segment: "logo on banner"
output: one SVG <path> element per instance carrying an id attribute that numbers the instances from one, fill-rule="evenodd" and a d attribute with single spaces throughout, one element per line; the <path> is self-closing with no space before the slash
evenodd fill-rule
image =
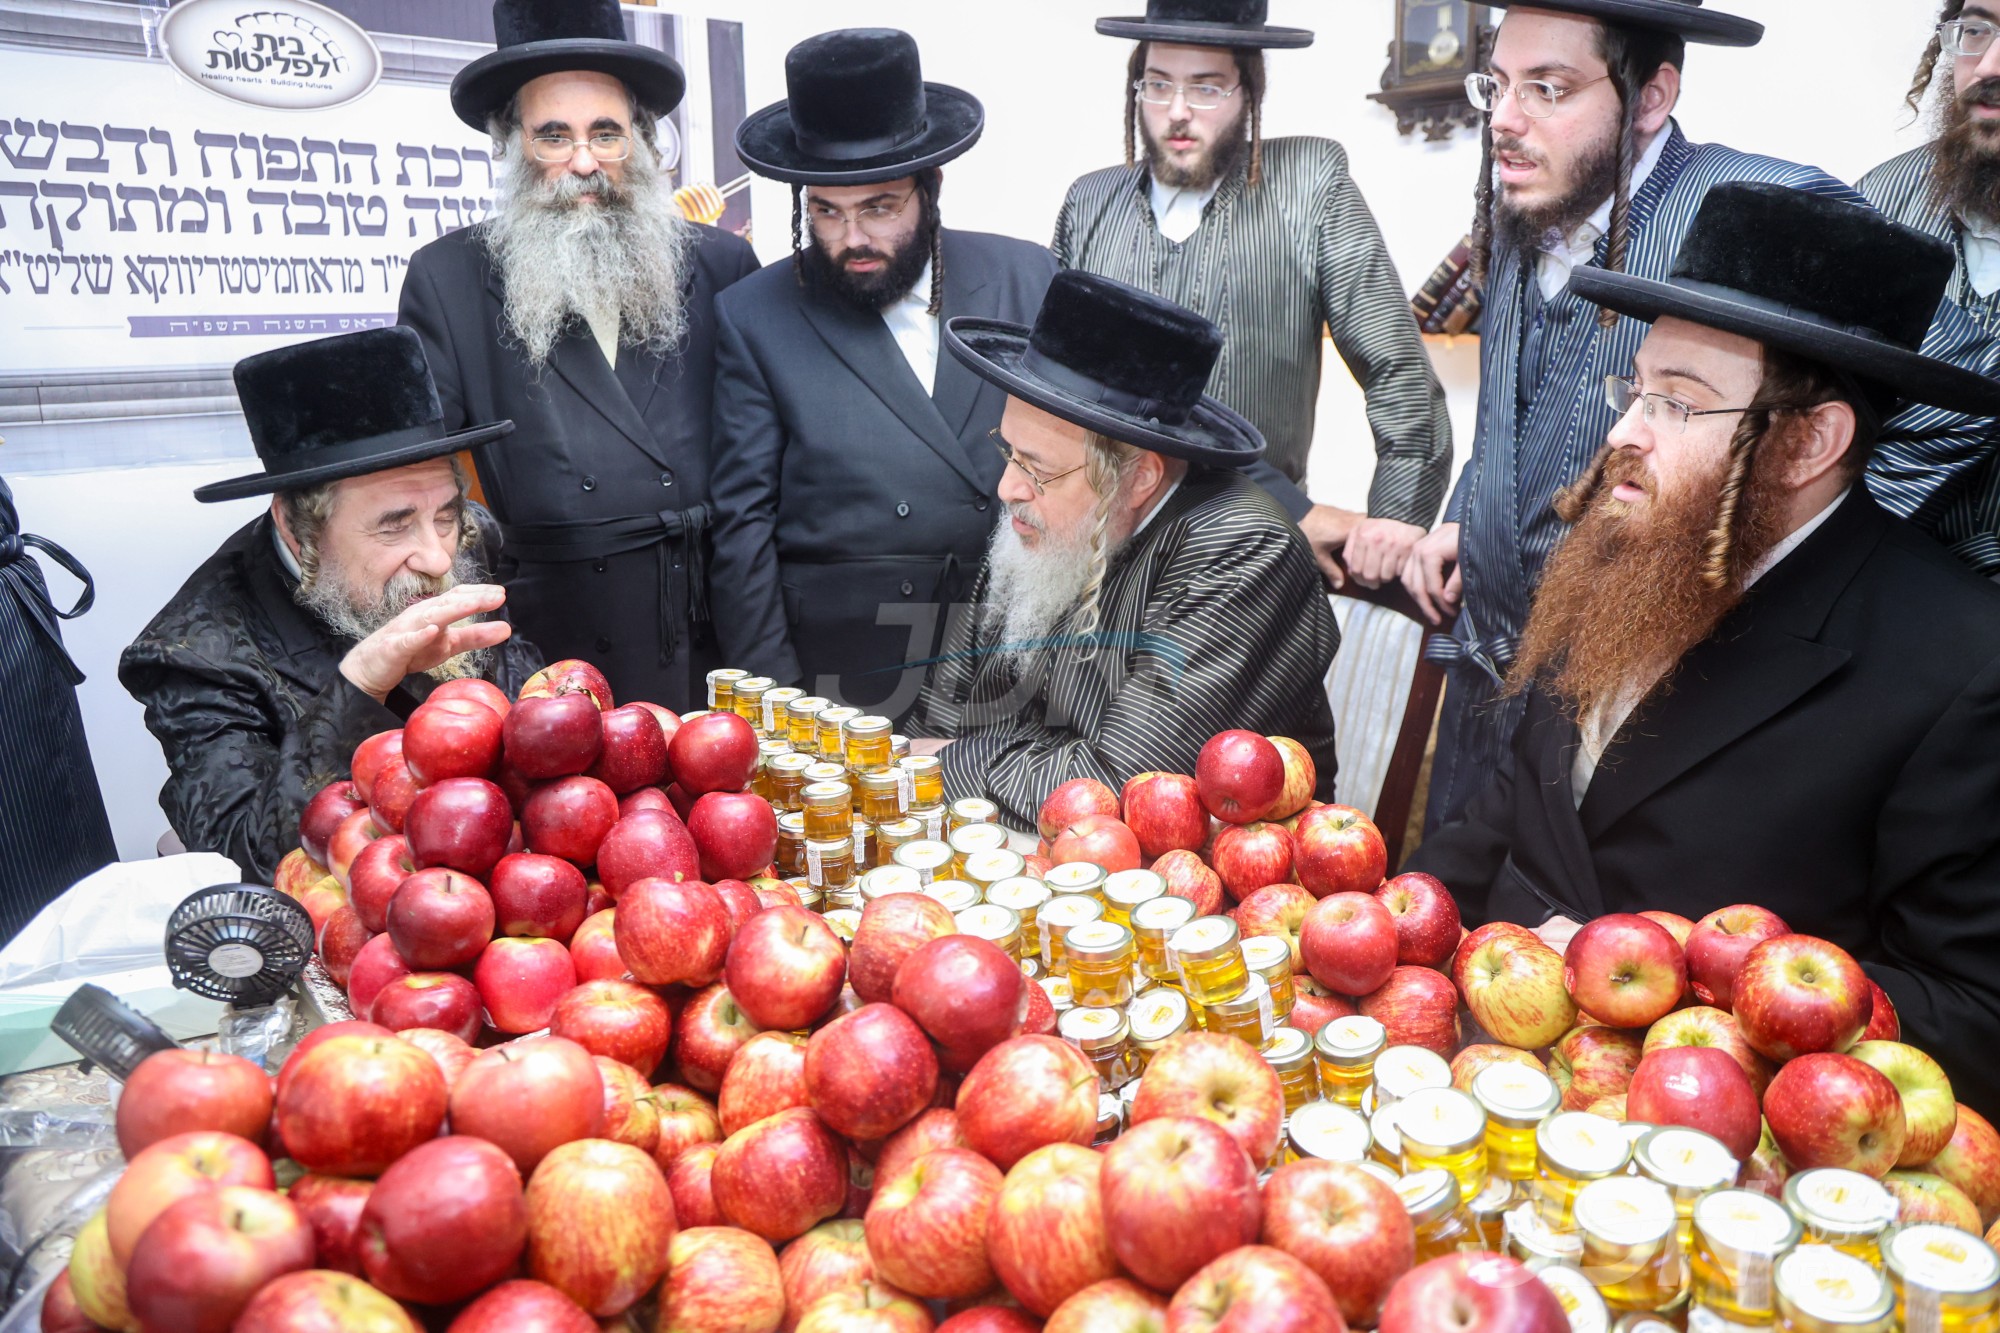
<path id="1" fill-rule="evenodd" d="M 161 20 L 157 34 L 169 64 L 184 77 L 219 96 L 255 107 L 283 110 L 316 110 L 342 106 L 368 93 L 383 71 L 381 53 L 367 32 L 347 17 L 311 0 L 181 0 Z"/>

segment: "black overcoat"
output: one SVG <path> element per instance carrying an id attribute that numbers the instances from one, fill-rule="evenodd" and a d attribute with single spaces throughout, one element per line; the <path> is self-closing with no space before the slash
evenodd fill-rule
<path id="1" fill-rule="evenodd" d="M 1886 514 L 1858 486 L 1820 528 L 1756 582 L 1718 631 L 1688 654 L 1665 695 L 1656 695 L 1608 748 L 1578 809 L 1569 776 L 1579 737 L 1575 723 L 1542 694 L 1532 691 L 1508 761 L 1460 821 L 1432 833 L 1406 865 L 1439 876 L 1457 895 L 1469 925 L 1499 919 L 1534 925 L 1558 914 L 1583 922 L 1603 914 L 1659 908 L 1696 919 L 1721 906 L 1754 902 L 1777 912 L 1795 931 L 1827 938 L 1853 953 L 1895 1001 L 1908 1039 L 1941 1059 L 1961 1099 L 1990 1114 L 2000 1106 L 2000 798 L 2000 589 L 1965 570 L 1932 540 Z"/>
<path id="2" fill-rule="evenodd" d="M 486 503 L 502 524 L 506 551 L 498 574 L 508 588 L 514 622 L 553 658 L 581 657 L 603 668 L 619 701 L 647 700 L 685 711 L 716 657 L 706 620 L 704 565 L 709 550 L 711 401 L 714 372 L 713 296 L 757 267 L 749 244 L 729 233 L 704 226 L 686 293 L 690 330 L 681 348 L 664 358 L 621 345 L 615 371 L 580 320 L 556 345 L 545 368 L 533 368 L 503 326 L 503 286 L 489 259 L 483 224 L 441 237 L 411 256 L 398 317 L 422 336 L 449 430 L 505 418 L 515 421 L 515 433 L 473 452 Z"/>

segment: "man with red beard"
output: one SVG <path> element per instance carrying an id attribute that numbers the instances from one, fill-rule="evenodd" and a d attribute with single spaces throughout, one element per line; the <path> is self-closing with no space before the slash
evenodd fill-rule
<path id="1" fill-rule="evenodd" d="M 2000 973 L 2000 592 L 1880 506 L 1860 480 L 1883 420 L 1904 400 L 1986 415 L 2000 408 L 2000 384 L 1918 352 L 1953 269 L 1949 248 L 1862 206 L 1767 184 L 1728 184 L 1709 192 L 1666 281 L 1580 268 L 1569 281 L 1579 296 L 1652 326 L 1626 377 L 1605 382 L 1618 421 L 1596 461 L 1560 501 L 1575 529 L 1549 560 L 1505 688 L 1526 703 L 1506 761 L 1463 818 L 1430 836 L 1408 862 L 1452 887 L 1469 922 L 1519 921 L 1561 946 L 1581 923 L 1602 914 L 1663 908 L 1693 918 L 1734 903 L 1756 903 L 1853 953 L 1894 1000 L 1909 1038 L 1941 1059 L 1963 1100 L 2000 1107 Z"/>
<path id="2" fill-rule="evenodd" d="M 1874 168 L 1857 183 L 1862 195 L 1890 217 L 1945 240 L 1958 252 L 1948 296 L 1990 335 L 2000 339 L 2000 39 L 2000 0 L 1945 0 L 1940 23 L 1920 63 L 1907 100 L 1914 113 L 1936 82 L 1936 139 Z M 2000 579 L 2000 460 L 1989 460 L 1939 513 L 1930 530 L 1976 571 Z"/>

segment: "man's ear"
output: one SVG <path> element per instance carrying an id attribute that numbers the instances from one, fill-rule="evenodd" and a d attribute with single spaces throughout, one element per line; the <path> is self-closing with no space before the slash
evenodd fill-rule
<path id="1" fill-rule="evenodd" d="M 271 499 L 270 512 L 274 523 L 280 536 L 287 548 L 296 557 L 299 551 L 299 544 L 289 525 L 282 495 L 274 492 Z"/>
<path id="2" fill-rule="evenodd" d="M 1665 127 L 1677 104 L 1681 88 L 1681 70 L 1670 63 L 1663 63 L 1640 91 L 1637 113 L 1634 119 L 1635 130 L 1642 136 L 1652 135 Z"/>
<path id="3" fill-rule="evenodd" d="M 1788 467 L 1788 480 L 1795 488 L 1803 488 L 1841 466 L 1849 457 L 1856 435 L 1856 419 L 1852 406 L 1844 401 L 1833 401 L 1812 408 L 1799 416 L 1794 427 L 1796 434 Z"/>

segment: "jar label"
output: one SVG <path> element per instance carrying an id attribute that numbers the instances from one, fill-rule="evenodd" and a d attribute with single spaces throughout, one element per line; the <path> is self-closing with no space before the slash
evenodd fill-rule
<path id="1" fill-rule="evenodd" d="M 767 692 L 762 701 L 763 729 L 768 733 L 776 730 L 775 702 Z"/>
<path id="2" fill-rule="evenodd" d="M 823 886 L 823 866 L 822 855 L 816 843 L 808 842 L 806 848 L 806 857 L 809 881 L 816 886 Z"/>
<path id="3" fill-rule="evenodd" d="M 899 764 L 895 770 L 898 806 L 899 810 L 907 810 L 914 802 L 914 779 L 909 769 Z"/>
<path id="4" fill-rule="evenodd" d="M 941 837 L 945 811 L 941 806 L 928 812 L 923 816 L 927 839 L 935 841 Z"/>

